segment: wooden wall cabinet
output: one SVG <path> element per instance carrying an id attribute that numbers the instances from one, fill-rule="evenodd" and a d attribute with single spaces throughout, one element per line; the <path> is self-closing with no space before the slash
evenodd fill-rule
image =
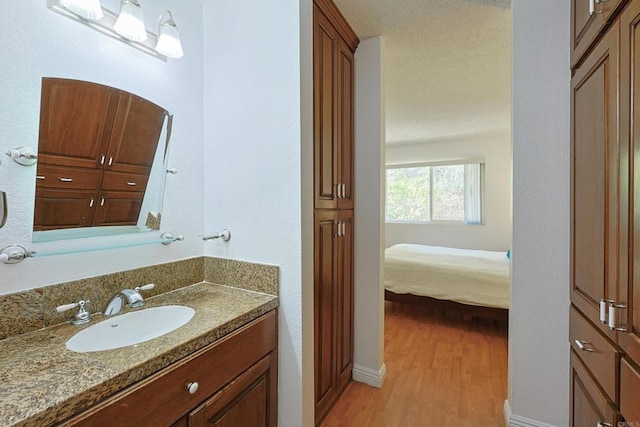
<path id="1" fill-rule="evenodd" d="M 571 127 L 572 164 L 571 231 L 571 308 L 570 329 L 572 380 L 572 425 L 576 427 L 591 425 L 617 425 L 618 421 L 639 422 L 640 376 L 640 280 L 636 272 L 640 266 L 640 195 L 636 189 L 640 182 L 640 165 L 635 155 L 640 152 L 640 99 L 634 92 L 640 81 L 640 0 L 603 2 L 604 12 L 582 21 L 576 18 L 581 12 L 575 10 L 585 4 L 574 0 L 572 27 L 576 22 L 584 22 L 584 39 L 576 43 L 575 27 L 572 36 L 572 94 Z"/>
<path id="2" fill-rule="evenodd" d="M 351 380 L 353 356 L 353 211 L 349 210 L 339 211 L 327 210 L 316 213 L 314 238 L 315 242 L 314 310 L 315 338 L 315 374 L 316 418 L 322 420 Z"/>
<path id="3" fill-rule="evenodd" d="M 52 78 L 44 78 L 42 86 L 42 92 L 34 225 L 34 231 L 62 228 L 71 228 L 108 225 L 136 225 L 157 147 L 167 112 L 162 108 L 138 96 L 109 87 L 89 82 Z M 77 205 L 82 198 L 84 205 Z"/>
<path id="4" fill-rule="evenodd" d="M 584 56 L 604 30 L 616 17 L 620 9 L 626 4 L 628 0 L 572 0 L 571 5 L 571 66 L 575 67 Z"/>
<path id="5" fill-rule="evenodd" d="M 354 173 L 354 53 L 359 41 L 354 32 L 331 0 L 314 0 L 314 208 L 314 281 L 315 413 L 316 425 L 322 421 L 351 380 L 353 361 L 353 235 Z"/>
<path id="6" fill-rule="evenodd" d="M 268 427 L 277 425 L 277 312 L 272 311 L 220 340 L 132 386 L 66 422 L 62 426 L 163 426 L 205 427 L 210 426 Z M 197 382 L 199 387 L 193 394 L 188 391 L 187 384 Z"/>
<path id="7" fill-rule="evenodd" d="M 314 169 L 315 209 L 353 209 L 353 148 L 354 84 L 354 54 L 353 41 L 348 43 L 330 19 L 340 15 L 323 12 L 332 7 L 327 5 L 328 1 L 314 3 Z M 319 8 L 318 4 L 323 5 L 324 9 Z"/>

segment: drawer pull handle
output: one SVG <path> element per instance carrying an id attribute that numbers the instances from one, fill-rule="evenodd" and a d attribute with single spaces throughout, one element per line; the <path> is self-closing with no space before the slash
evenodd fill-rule
<path id="1" fill-rule="evenodd" d="M 583 351 L 591 352 L 595 352 L 596 350 L 586 346 L 586 344 L 591 344 L 591 343 L 587 341 L 575 340 L 575 343 L 580 350 Z"/>
<path id="2" fill-rule="evenodd" d="M 135 186 L 138 184 L 135 182 L 126 182 L 126 185 L 131 186 Z"/>
<path id="3" fill-rule="evenodd" d="M 199 385 L 197 382 L 187 383 L 186 387 L 190 395 L 191 393 L 192 395 L 196 393 L 199 387 Z"/>
<path id="4" fill-rule="evenodd" d="M 73 179 L 71 178 L 58 177 L 59 181 L 64 182 L 73 182 Z"/>
<path id="5" fill-rule="evenodd" d="M 46 178 L 45 176 L 37 175 L 36 178 L 38 180 L 45 180 Z"/>

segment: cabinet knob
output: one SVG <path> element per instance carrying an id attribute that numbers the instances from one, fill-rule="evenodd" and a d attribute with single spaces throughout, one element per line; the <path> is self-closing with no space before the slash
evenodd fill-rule
<path id="1" fill-rule="evenodd" d="M 187 383 L 186 387 L 190 395 L 191 394 L 195 394 L 197 391 L 199 387 L 199 385 L 197 382 Z"/>

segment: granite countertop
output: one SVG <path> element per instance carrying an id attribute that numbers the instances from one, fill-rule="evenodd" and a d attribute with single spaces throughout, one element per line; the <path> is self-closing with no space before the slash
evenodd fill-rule
<path id="1" fill-rule="evenodd" d="M 90 323 L 78 326 L 67 323 L 0 341 L 0 426 L 31 425 L 46 426 L 58 423 L 154 373 L 235 330 L 278 306 L 278 297 L 210 283 L 204 282 L 146 299 L 145 307 L 178 304 L 195 308 L 195 314 L 189 323 L 161 337 L 132 346 L 111 350 L 89 353 L 76 353 L 66 349 L 65 342 L 77 332 L 106 318 L 101 315 L 95 315 Z"/>

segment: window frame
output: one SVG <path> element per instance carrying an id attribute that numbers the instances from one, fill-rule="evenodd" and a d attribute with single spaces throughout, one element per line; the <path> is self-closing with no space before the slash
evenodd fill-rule
<path id="1" fill-rule="evenodd" d="M 385 223 L 392 224 L 432 225 L 439 225 L 474 226 L 485 225 L 485 158 L 470 158 L 466 159 L 405 163 L 394 163 L 385 165 L 385 180 L 384 187 L 385 191 L 384 202 L 384 217 Z M 480 221 L 476 223 L 471 223 L 464 220 L 432 220 L 427 221 L 405 220 L 387 220 L 387 213 L 388 179 L 387 170 L 392 169 L 398 169 L 426 167 L 471 165 L 472 164 L 478 164 L 480 168 L 479 196 L 480 202 Z M 431 168 L 429 174 L 429 191 L 430 195 L 429 212 L 429 217 L 433 219 L 433 173 Z M 466 206 L 466 193 L 465 195 L 465 208 Z"/>

